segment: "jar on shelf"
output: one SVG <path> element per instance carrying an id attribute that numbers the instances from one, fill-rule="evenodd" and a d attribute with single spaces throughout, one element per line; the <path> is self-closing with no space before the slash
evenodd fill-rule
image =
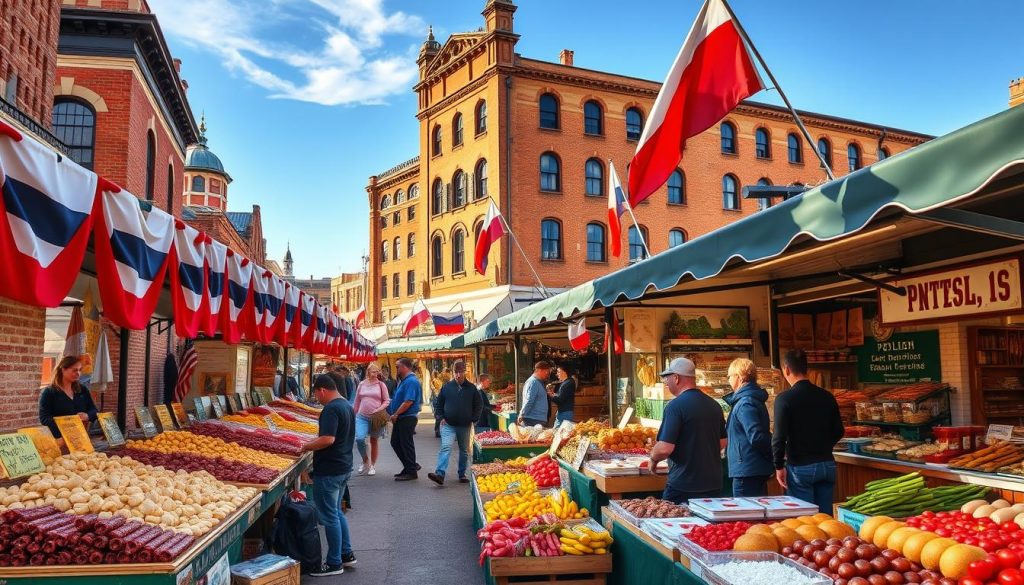
<path id="1" fill-rule="evenodd" d="M 899 423 L 903 422 L 902 413 L 900 403 L 883 403 L 883 422 L 892 423 Z"/>
<path id="2" fill-rule="evenodd" d="M 873 404 L 869 402 L 855 402 L 856 420 L 866 421 L 873 420 L 871 417 L 871 408 Z"/>
<path id="3" fill-rule="evenodd" d="M 869 420 L 876 421 L 883 421 L 883 409 L 882 405 L 878 404 L 871 404 L 868 411 L 869 413 Z"/>

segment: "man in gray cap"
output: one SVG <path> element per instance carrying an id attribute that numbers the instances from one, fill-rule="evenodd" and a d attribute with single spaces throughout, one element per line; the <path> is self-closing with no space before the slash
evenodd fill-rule
<path id="1" fill-rule="evenodd" d="M 459 450 L 458 461 L 458 476 L 460 482 L 467 483 L 468 450 L 473 423 L 479 419 L 482 408 L 481 394 L 474 384 L 466 380 L 466 363 L 459 359 L 452 366 L 453 379 L 444 384 L 436 398 L 435 415 L 439 420 L 441 435 L 441 448 L 438 454 L 437 467 L 435 473 L 428 473 L 428 478 L 440 485 L 444 484 L 446 472 L 449 462 L 452 443 L 457 441 Z"/>
<path id="2" fill-rule="evenodd" d="M 721 407 L 715 400 L 697 388 L 695 366 L 691 360 L 681 357 L 673 360 L 667 369 L 659 374 L 662 381 L 674 397 L 665 408 L 656 443 L 651 452 L 649 465 L 653 471 L 658 462 L 669 459 L 672 463 L 663 498 L 678 504 L 694 498 L 719 497 L 722 487 L 722 477 L 721 440 L 727 436 L 724 415 Z"/>

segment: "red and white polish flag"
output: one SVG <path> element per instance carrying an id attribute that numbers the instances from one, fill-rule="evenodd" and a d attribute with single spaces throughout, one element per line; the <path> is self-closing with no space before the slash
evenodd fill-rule
<path id="1" fill-rule="evenodd" d="M 236 344 L 240 342 L 252 319 L 253 291 L 252 281 L 254 264 L 250 260 L 228 248 L 226 266 L 226 301 L 223 305 L 221 329 L 225 343 Z"/>
<path id="2" fill-rule="evenodd" d="M 227 253 L 228 249 L 226 245 L 208 236 L 205 240 L 205 255 L 207 270 L 207 283 L 204 298 L 207 307 L 205 311 L 201 326 L 205 335 L 212 337 L 218 332 L 221 320 L 221 314 L 227 281 L 226 272 Z"/>
<path id="3" fill-rule="evenodd" d="M 499 240 L 506 233 L 500 212 L 492 199 L 490 200 L 488 210 L 482 225 L 478 241 L 476 242 L 474 263 L 476 271 L 481 275 L 486 274 L 488 263 L 488 254 L 493 244 Z"/>
<path id="4" fill-rule="evenodd" d="M 173 252 L 170 266 L 171 292 L 174 314 L 174 325 L 176 334 L 181 337 L 192 339 L 196 337 L 205 318 L 209 313 L 208 306 L 203 306 L 208 285 L 207 279 L 208 269 L 206 262 L 206 235 L 180 220 L 176 220 Z"/>
<path id="5" fill-rule="evenodd" d="M 431 314 L 422 299 L 418 299 L 414 305 L 409 318 L 406 323 L 403 330 L 403 336 L 408 337 L 410 333 L 420 325 L 431 319 Z"/>
<path id="6" fill-rule="evenodd" d="M 586 326 L 586 318 L 584 317 L 576 321 L 570 323 L 568 327 L 568 335 L 571 346 L 574 351 L 582 351 L 589 347 L 590 343 L 590 333 Z"/>
<path id="7" fill-rule="evenodd" d="M 765 87 L 752 58 L 740 35 L 738 28 L 722 0 L 706 0 L 673 64 L 656 100 L 628 170 L 628 179 L 630 202 L 634 207 L 663 185 L 681 160 L 686 140 L 710 128 L 743 100 Z"/>

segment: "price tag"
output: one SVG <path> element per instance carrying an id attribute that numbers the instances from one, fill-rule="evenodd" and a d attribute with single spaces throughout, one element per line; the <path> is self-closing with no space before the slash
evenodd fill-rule
<path id="1" fill-rule="evenodd" d="M 557 450 L 565 439 L 570 436 L 575 425 L 576 424 L 571 421 L 566 420 L 561 423 L 554 433 L 552 438 L 552 442 L 547 453 L 552 459 L 556 459 Z"/>
<path id="2" fill-rule="evenodd" d="M 1012 438 L 1013 426 L 1011 425 L 990 424 L 987 431 L 986 438 L 986 443 L 990 444 L 994 441 L 1000 440 L 1001 441 L 1008 441 Z"/>
<path id="3" fill-rule="evenodd" d="M 520 492 L 521 485 L 521 481 L 513 481 L 507 485 L 505 490 L 501 493 L 506 494 L 512 494 Z"/>
<path id="4" fill-rule="evenodd" d="M 0 461 L 6 471 L 7 476 L 12 479 L 18 478 L 41 472 L 46 468 L 31 438 L 27 435 L 19 433 L 0 434 Z"/>
<path id="5" fill-rule="evenodd" d="M 175 429 L 175 425 L 170 412 L 166 405 L 156 405 L 152 408 L 158 419 L 163 432 L 174 431 Z"/>
<path id="6" fill-rule="evenodd" d="M 238 394 L 237 397 L 239 403 L 242 409 L 248 409 L 250 406 L 250 398 L 248 394 L 242 393 L 244 394 Z"/>
<path id="7" fill-rule="evenodd" d="M 108 412 L 97 413 L 100 426 L 105 438 L 110 446 L 120 446 L 125 444 L 125 439 L 118 425 L 114 415 Z"/>
<path id="8" fill-rule="evenodd" d="M 159 434 L 159 430 L 156 425 L 148 409 L 141 406 L 135 409 L 136 418 L 139 425 L 141 427 L 146 438 L 151 438 Z"/>
<path id="9" fill-rule="evenodd" d="M 261 403 L 265 405 L 270 403 L 275 400 L 272 389 L 269 387 L 264 386 L 260 386 L 255 388 L 255 389 L 261 400 Z"/>
<path id="10" fill-rule="evenodd" d="M 577 450 L 572 462 L 572 467 L 577 470 L 580 470 L 585 460 L 592 441 L 589 437 L 581 437 Z"/>
<path id="11" fill-rule="evenodd" d="M 213 396 L 211 402 L 215 418 L 222 418 L 225 414 L 224 410 L 224 406 L 220 400 L 223 396 Z"/>
<path id="12" fill-rule="evenodd" d="M 273 432 L 278 432 L 279 428 L 275 422 L 269 414 L 263 417 L 268 429 Z"/>
<path id="13" fill-rule="evenodd" d="M 625 411 L 623 415 L 618 424 L 617 428 L 621 430 L 626 428 L 633 415 L 634 411 L 634 407 L 628 407 Z"/>
<path id="14" fill-rule="evenodd" d="M 49 465 L 62 455 L 61 450 L 54 437 L 51 431 L 47 426 L 36 426 L 17 429 L 17 432 L 27 435 L 31 438 L 45 465 Z"/>
<path id="15" fill-rule="evenodd" d="M 179 428 L 185 428 L 188 424 L 189 420 L 183 404 L 179 402 L 172 402 L 171 407 Z"/>
<path id="16" fill-rule="evenodd" d="M 261 395 L 257 391 L 255 388 L 251 391 L 250 402 L 253 406 L 258 406 L 263 404 Z"/>
<path id="17" fill-rule="evenodd" d="M 243 402 L 244 394 L 235 394 L 230 401 L 232 405 L 232 410 L 236 413 L 240 412 L 246 408 Z"/>
<path id="18" fill-rule="evenodd" d="M 209 419 L 208 410 L 206 405 L 201 397 L 194 398 L 195 412 L 195 416 L 196 420 L 201 421 L 205 421 Z"/>
<path id="19" fill-rule="evenodd" d="M 559 470 L 560 485 L 567 493 L 571 493 L 571 477 L 569 471 L 560 465 Z"/>
<path id="20" fill-rule="evenodd" d="M 76 415 L 55 417 L 54 420 L 70 453 L 89 453 L 94 452 L 94 448 L 91 442 L 81 419 Z"/>

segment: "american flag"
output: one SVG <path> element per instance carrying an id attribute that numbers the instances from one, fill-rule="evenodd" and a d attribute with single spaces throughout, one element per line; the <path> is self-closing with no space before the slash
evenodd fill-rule
<path id="1" fill-rule="evenodd" d="M 179 366 L 178 379 L 174 391 L 174 402 L 181 402 L 185 396 L 187 396 L 191 389 L 191 379 L 198 362 L 198 355 L 192 339 L 186 339 L 184 351 L 179 362 Z"/>

